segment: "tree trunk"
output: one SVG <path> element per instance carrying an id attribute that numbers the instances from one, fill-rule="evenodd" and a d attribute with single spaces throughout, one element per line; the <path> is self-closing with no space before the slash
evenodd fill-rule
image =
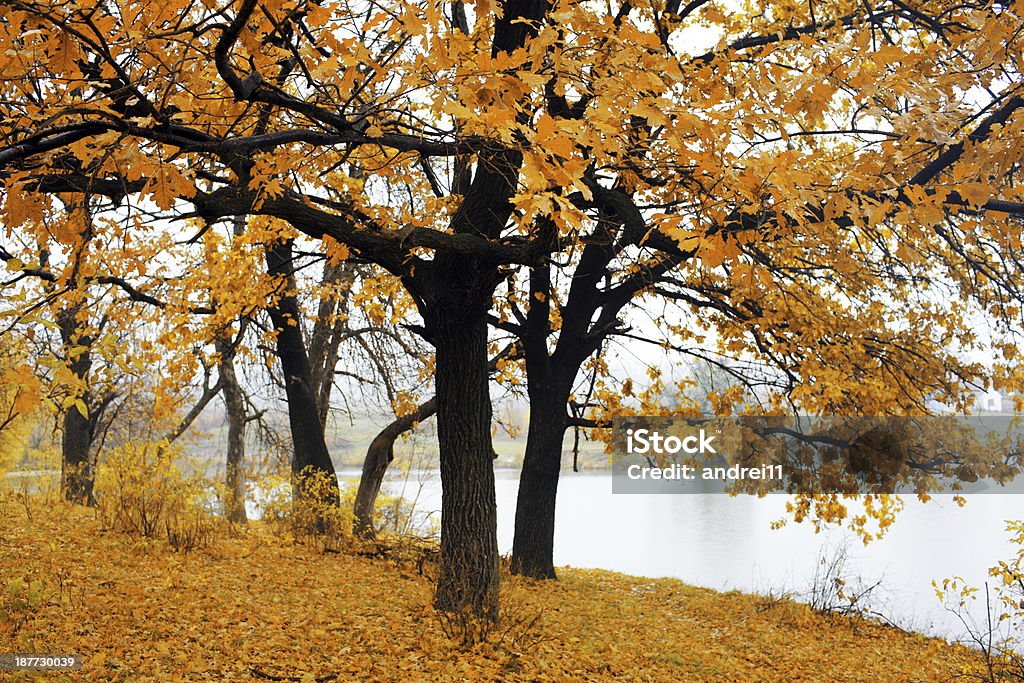
<path id="1" fill-rule="evenodd" d="M 229 521 L 236 523 L 247 523 L 245 505 L 245 490 L 244 465 L 246 416 L 244 397 L 236 375 L 234 364 L 234 351 L 231 347 L 231 339 L 225 336 L 219 336 L 215 342 L 219 356 L 219 377 L 227 413 L 228 425 L 226 464 L 226 486 L 225 513 Z"/>
<path id="2" fill-rule="evenodd" d="M 437 404 L 435 397 L 420 405 L 413 413 L 398 418 L 384 428 L 374 439 L 368 448 L 354 504 L 354 534 L 367 539 L 375 539 L 375 528 L 373 522 L 374 507 L 387 468 L 393 459 L 393 445 L 399 436 L 436 412 Z"/>
<path id="3" fill-rule="evenodd" d="M 78 406 L 71 406 L 65 410 L 63 418 L 62 453 L 62 488 L 65 498 L 71 502 L 89 505 L 93 504 L 94 473 L 91 455 L 92 431 L 89 419 L 80 412 Z M 88 401 L 88 395 L 83 395 L 81 400 Z"/>
<path id="4" fill-rule="evenodd" d="M 276 350 L 283 371 L 293 449 L 292 468 L 293 483 L 297 499 L 305 498 L 310 494 L 303 482 L 310 476 L 323 476 L 329 487 L 317 495 L 321 502 L 335 506 L 340 505 L 339 491 L 334 467 L 326 446 L 323 424 L 320 420 L 317 399 L 312 387 L 310 366 L 300 326 L 301 316 L 294 279 L 291 240 L 266 245 L 268 273 L 283 277 L 282 289 L 276 303 L 267 309 L 277 333 Z"/>
<path id="5" fill-rule="evenodd" d="M 524 328 L 523 341 L 530 406 L 527 442 L 517 499 L 512 561 L 512 573 L 542 579 L 554 579 L 553 550 L 556 500 L 564 434 L 567 424 L 566 407 L 578 369 L 590 351 L 583 341 L 597 305 L 596 286 L 611 255 L 611 239 L 601 239 L 587 245 L 573 279 L 567 302 L 561 309 L 562 324 L 554 353 L 549 353 L 548 341 L 552 332 L 551 313 L 551 279 L 550 264 L 530 269 L 530 303 Z M 541 226 L 550 235 L 555 228 L 551 223 L 546 223 Z"/>
<path id="6" fill-rule="evenodd" d="M 326 425 L 331 402 L 331 394 L 334 387 L 335 369 L 338 363 L 341 341 L 347 327 L 348 303 L 348 293 L 354 282 L 356 273 L 352 265 L 347 263 L 333 264 L 329 262 L 325 264 L 321 284 L 329 290 L 323 293 L 318 304 L 317 318 L 311 330 L 308 353 L 311 369 L 311 386 L 318 402 L 321 422 Z M 343 296 L 332 289 L 339 288 L 345 291 Z"/>
<path id="7" fill-rule="evenodd" d="M 531 387 L 528 433 L 518 492 L 511 569 L 513 573 L 537 579 L 554 579 L 553 550 L 556 498 L 561 463 L 563 439 L 566 427 L 565 408 L 570 393 L 567 386 L 548 384 L 542 388 Z"/>
<path id="8" fill-rule="evenodd" d="M 436 349 L 435 385 L 438 404 L 437 423 L 442 488 L 441 563 L 434 607 L 447 612 L 469 612 L 487 619 L 497 620 L 499 579 L 490 401 L 488 388 L 487 325 L 485 309 L 459 316 L 445 305 L 430 327 Z"/>
<path id="9" fill-rule="evenodd" d="M 94 504 L 94 471 L 91 451 L 93 432 L 93 424 L 88 415 L 91 397 L 87 388 L 77 396 L 81 402 L 65 408 L 62 423 L 62 465 L 61 488 L 66 500 L 76 503 L 90 505 Z M 86 388 L 92 364 L 91 353 L 91 338 L 80 334 L 77 316 L 81 306 L 74 306 L 59 312 L 58 323 L 64 349 L 70 360 L 69 368 L 79 384 Z"/>

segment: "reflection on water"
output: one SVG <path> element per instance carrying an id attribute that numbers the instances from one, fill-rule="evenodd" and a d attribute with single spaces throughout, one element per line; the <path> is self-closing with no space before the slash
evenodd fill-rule
<path id="1" fill-rule="evenodd" d="M 848 548 L 847 574 L 869 582 L 884 581 L 869 605 L 899 625 L 922 632 L 953 637 L 963 634 L 963 625 L 938 602 L 931 581 L 959 575 L 975 586 L 984 586 L 988 568 L 1011 553 L 1004 520 L 1024 517 L 1024 495 L 971 495 L 965 508 L 958 507 L 949 496 L 937 496 L 927 504 L 908 497 L 906 507 L 884 539 L 865 545 L 848 531 L 836 528 L 816 534 L 809 524 L 791 524 L 774 531 L 770 523 L 784 516 L 787 496 L 775 495 L 760 499 L 716 494 L 664 495 L 612 495 L 611 473 L 566 473 L 560 481 L 556 519 L 555 564 L 606 569 L 640 576 L 669 577 L 722 590 L 807 592 L 823 549 Z M 498 471 L 496 480 L 499 546 L 502 552 L 511 552 L 518 472 Z M 424 482 L 418 503 L 422 511 L 440 510 L 440 486 L 437 474 L 417 473 L 408 485 L 419 491 L 418 481 Z"/>

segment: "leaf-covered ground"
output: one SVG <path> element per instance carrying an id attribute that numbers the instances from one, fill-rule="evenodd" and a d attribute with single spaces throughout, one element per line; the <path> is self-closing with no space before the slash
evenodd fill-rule
<path id="1" fill-rule="evenodd" d="M 133 539 L 102 528 L 91 510 L 48 504 L 19 505 L 10 497 L 0 503 L 0 574 L 3 578 L 5 617 L 0 618 L 0 652 L 79 653 L 85 658 L 82 672 L 0 674 L 11 680 L 170 681 L 272 680 L 323 681 L 934 681 L 949 680 L 972 663 L 971 651 L 864 621 L 818 615 L 792 602 L 691 587 L 674 580 L 648 580 L 599 571 L 562 569 L 560 582 L 505 581 L 503 604 L 509 619 L 488 642 L 467 649 L 458 647 L 444 633 L 429 605 L 431 584 L 414 563 L 399 563 L 285 541 L 256 525 L 235 533 L 222 532 L 210 547 L 185 554 L 173 553 L 164 542 Z M 33 596 L 16 604 L 9 591 L 13 581 Z"/>

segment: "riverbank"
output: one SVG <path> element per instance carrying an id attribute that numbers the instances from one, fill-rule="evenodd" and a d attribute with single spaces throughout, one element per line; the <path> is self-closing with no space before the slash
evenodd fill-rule
<path id="1" fill-rule="evenodd" d="M 691 587 L 673 579 L 650 580 L 602 571 L 562 569 L 560 582 L 504 581 L 503 607 L 508 618 L 486 642 L 464 650 L 453 643 L 429 606 L 432 587 L 427 566 L 422 573 L 416 563 L 364 557 L 346 550 L 326 552 L 317 544 L 298 544 L 256 523 L 244 529 L 218 528 L 207 548 L 176 554 L 163 541 L 135 539 L 102 528 L 93 511 L 36 499 L 26 505 L 9 494 L 0 503 L 0 574 L 6 579 L 5 616 L 0 622 L 0 650 L 82 654 L 82 672 L 25 674 L 15 680 L 161 681 L 173 680 L 546 681 L 946 681 L 978 663 L 975 652 L 864 620 L 816 614 L 805 606 L 785 600 Z M 20 579 L 29 598 L 12 603 L 11 586 Z"/>

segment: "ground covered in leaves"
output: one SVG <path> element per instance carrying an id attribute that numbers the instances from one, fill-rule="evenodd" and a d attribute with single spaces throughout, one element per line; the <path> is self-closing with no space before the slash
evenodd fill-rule
<path id="1" fill-rule="evenodd" d="M 559 582 L 505 581 L 502 602 L 507 619 L 482 643 L 466 648 L 454 643 L 430 607 L 430 567 L 407 561 L 365 557 L 348 551 L 328 552 L 315 542 L 299 543 L 254 523 L 243 529 L 221 528 L 207 547 L 186 553 L 174 552 L 165 541 L 134 538 L 104 529 L 91 510 L 9 496 L 0 500 L 0 575 L 4 592 L 0 622 L 0 652 L 79 653 L 85 658 L 82 671 L 63 673 L 0 673 L 0 680 L 172 681 L 652 681 L 949 681 L 974 662 L 969 650 L 866 621 L 820 615 L 792 602 L 691 587 L 674 580 L 651 580 L 598 571 L 562 569 Z"/>

